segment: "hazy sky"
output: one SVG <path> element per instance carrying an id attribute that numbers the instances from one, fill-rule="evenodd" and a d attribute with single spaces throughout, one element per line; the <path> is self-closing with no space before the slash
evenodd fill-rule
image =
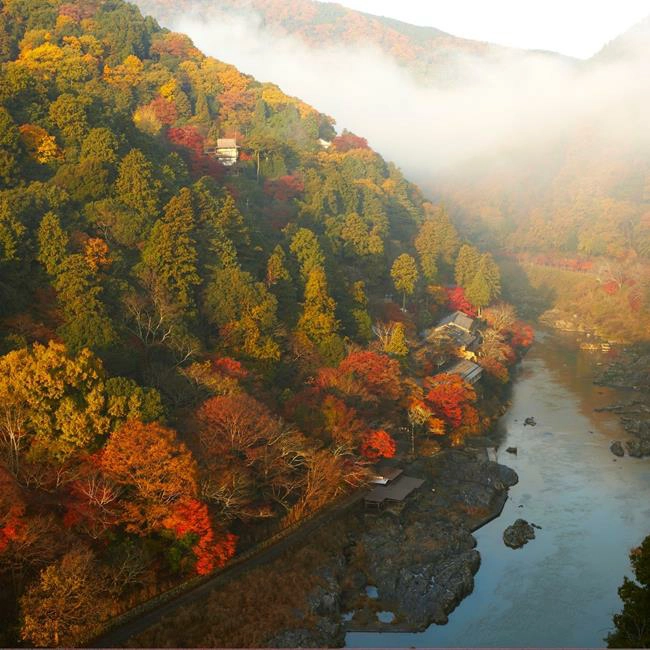
<path id="1" fill-rule="evenodd" d="M 433 26 L 455 35 L 528 49 L 546 49 L 581 58 L 589 58 L 607 42 L 650 14 L 650 0 L 337 0 L 343 5 L 370 13 L 392 17 L 415 24 Z"/>

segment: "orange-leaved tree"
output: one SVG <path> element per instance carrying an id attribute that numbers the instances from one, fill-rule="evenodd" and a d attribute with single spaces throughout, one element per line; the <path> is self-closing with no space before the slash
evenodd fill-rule
<path id="1" fill-rule="evenodd" d="M 399 362 L 386 355 L 366 350 L 358 350 L 350 353 L 339 365 L 339 374 L 349 374 L 361 382 L 364 388 L 375 401 L 394 401 L 399 399 L 402 393 L 402 380 Z"/>
<path id="2" fill-rule="evenodd" d="M 124 487 L 124 496 L 120 504 L 120 514 L 127 531 L 144 534 L 160 529 L 176 503 L 183 499 L 195 498 L 198 492 L 196 463 L 187 447 L 177 439 L 176 432 L 157 423 L 145 424 L 136 420 L 130 420 L 111 435 L 103 451 L 101 462 L 102 467 L 115 484 Z"/>
<path id="3" fill-rule="evenodd" d="M 372 462 L 379 460 L 381 458 L 391 458 L 395 455 L 396 449 L 396 444 L 392 437 L 384 430 L 368 431 L 363 437 L 360 447 L 360 452 L 363 457 Z"/>
<path id="4" fill-rule="evenodd" d="M 211 397 L 198 409 L 197 418 L 203 463 L 212 486 L 220 486 L 216 492 L 224 494 L 222 477 L 241 485 L 238 516 L 268 516 L 268 504 L 277 504 L 287 508 L 302 484 L 306 443 L 301 434 L 270 413 L 267 407 L 245 393 Z M 220 496 L 216 501 L 224 503 Z"/>
<path id="5" fill-rule="evenodd" d="M 478 425 L 478 414 L 473 405 L 477 398 L 474 388 L 457 374 L 442 373 L 425 379 L 425 399 L 436 415 L 444 421 L 450 431 L 454 431 L 462 426 L 472 427 Z"/>
<path id="6" fill-rule="evenodd" d="M 235 554 L 237 537 L 231 533 L 221 531 L 220 535 L 216 534 L 208 512 L 207 505 L 195 499 L 186 499 L 175 504 L 169 515 L 163 522 L 164 527 L 173 531 L 176 537 L 180 539 L 191 537 L 193 542 L 192 551 L 196 559 L 195 570 L 200 575 L 210 574 L 214 569 L 224 566 L 231 557 Z"/>

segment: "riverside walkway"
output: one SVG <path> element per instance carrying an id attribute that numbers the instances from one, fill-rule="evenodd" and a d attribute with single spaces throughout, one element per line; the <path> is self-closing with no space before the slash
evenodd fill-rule
<path id="1" fill-rule="evenodd" d="M 338 518 L 363 499 L 367 493 L 367 489 L 361 489 L 352 494 L 299 525 L 296 529 L 280 537 L 276 542 L 263 544 L 262 548 L 252 549 L 239 558 L 235 559 L 217 574 L 202 580 L 198 584 L 192 583 L 185 589 L 179 588 L 167 593 L 172 595 L 162 594 L 115 619 L 105 632 L 89 641 L 85 646 L 99 648 L 112 648 L 124 646 L 129 639 L 144 632 L 165 617 L 172 614 L 180 608 L 206 598 L 211 592 L 248 571 L 268 563 L 276 559 L 289 549 L 308 540 L 312 533 L 325 524 Z"/>

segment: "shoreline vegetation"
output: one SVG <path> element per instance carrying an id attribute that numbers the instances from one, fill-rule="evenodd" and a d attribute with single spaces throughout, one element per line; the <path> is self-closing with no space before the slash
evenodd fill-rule
<path id="1" fill-rule="evenodd" d="M 488 451 L 499 444 L 488 436 L 466 436 L 454 442 L 458 447 L 435 447 L 431 456 L 413 457 L 404 443 L 391 462 L 399 464 L 406 473 L 426 480 L 423 486 L 400 503 L 391 503 L 378 511 L 365 509 L 361 503 L 340 517 L 326 530 L 317 531 L 304 546 L 264 566 L 255 568 L 192 605 L 178 609 L 127 642 L 129 647 L 176 646 L 191 647 L 221 644 L 233 647 L 341 647 L 347 631 L 423 631 L 433 623 L 444 624 L 452 611 L 473 589 L 473 577 L 481 565 L 473 533 L 500 516 L 507 499 L 508 488 L 518 482 L 516 472 L 489 459 Z M 479 410 L 483 421 L 493 423 L 507 411 L 509 383 L 489 383 Z M 296 587 L 283 603 L 268 604 L 282 588 L 285 579 Z M 388 628 L 377 617 L 378 612 L 391 612 L 393 620 Z M 239 622 L 235 627 L 223 621 L 230 610 Z"/>

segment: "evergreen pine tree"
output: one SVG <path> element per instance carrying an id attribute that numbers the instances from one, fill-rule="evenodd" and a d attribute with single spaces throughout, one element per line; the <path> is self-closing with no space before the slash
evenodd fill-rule
<path id="1" fill-rule="evenodd" d="M 491 295 L 490 288 L 487 278 L 484 273 L 479 270 L 466 288 L 466 297 L 473 305 L 481 309 L 490 304 L 490 299 Z"/>
<path id="2" fill-rule="evenodd" d="M 636 580 L 630 580 L 626 576 L 618 592 L 623 604 L 623 609 L 621 613 L 614 615 L 613 620 L 615 627 L 615 631 L 609 634 L 606 640 L 609 648 L 650 648 L 650 536 L 647 536 L 639 548 L 632 550 L 630 557 Z"/>
<path id="3" fill-rule="evenodd" d="M 171 301 L 183 310 L 194 308 L 193 290 L 200 282 L 197 266 L 198 255 L 193 235 L 195 224 L 195 215 L 190 188 L 184 188 L 178 195 L 172 198 L 166 207 L 164 215 L 155 225 L 142 253 L 142 265 L 154 273 L 158 281 Z"/>
<path id="4" fill-rule="evenodd" d="M 291 241 L 290 246 L 291 251 L 298 261 L 302 278 L 306 281 L 312 270 L 319 267 L 322 268 L 326 260 L 317 237 L 314 232 L 306 228 L 300 228 L 296 232 Z"/>
<path id="5" fill-rule="evenodd" d="M 290 275 L 286 267 L 286 255 L 283 248 L 279 245 L 277 245 L 267 262 L 266 283 L 269 288 L 281 281 L 286 281 L 290 280 Z"/>
<path id="6" fill-rule="evenodd" d="M 400 357 L 404 357 L 407 356 L 409 351 L 404 323 L 396 323 L 391 333 L 390 339 L 386 347 L 385 351 L 389 354 Z"/>
<path id="7" fill-rule="evenodd" d="M 403 308 L 405 310 L 406 296 L 413 294 L 419 276 L 415 259 L 411 256 L 407 254 L 403 254 L 395 260 L 391 270 L 391 275 L 396 289 L 403 294 Z"/>
<path id="8" fill-rule="evenodd" d="M 135 211 L 138 215 L 146 220 L 151 221 L 156 217 L 159 206 L 158 198 L 160 189 L 160 182 L 154 178 L 153 169 L 151 164 L 140 150 L 134 148 L 124 157 L 119 166 L 118 176 L 115 185 L 116 197 L 122 204 Z"/>
<path id="9" fill-rule="evenodd" d="M 438 265 L 437 261 L 440 253 L 440 246 L 439 235 L 436 222 L 432 219 L 427 219 L 422 225 L 414 242 L 419 258 L 424 278 L 431 283 L 435 283 L 438 275 Z"/>
<path id="10" fill-rule="evenodd" d="M 114 342 L 116 335 L 102 299 L 103 291 L 94 271 L 88 263 L 84 255 L 74 254 L 65 258 L 57 269 L 57 277 L 53 282 L 64 317 L 64 324 L 59 330 L 70 351 L 75 353 L 84 348 L 96 351 L 104 349 Z"/>

